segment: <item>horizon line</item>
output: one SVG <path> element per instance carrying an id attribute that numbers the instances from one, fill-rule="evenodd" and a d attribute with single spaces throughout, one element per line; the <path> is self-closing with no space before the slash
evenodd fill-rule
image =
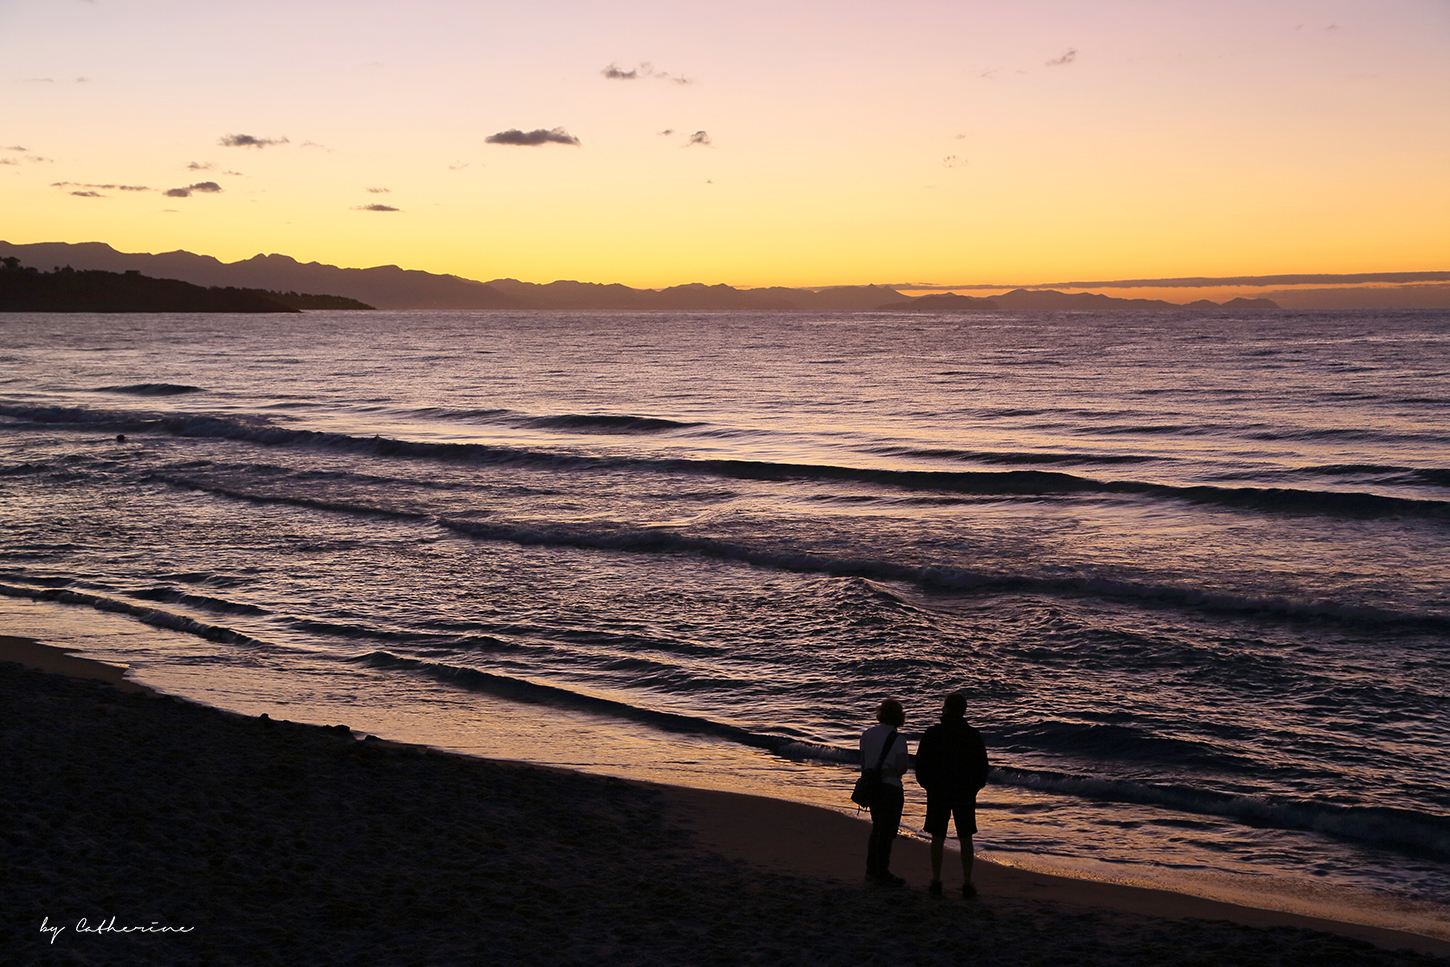
<path id="1" fill-rule="evenodd" d="M 1369 283 L 1397 283 L 1450 282 L 1450 271 L 1423 271 L 1337 274 L 1311 273 L 1259 276 L 1210 277 L 1183 277 L 1179 278 L 1057 282 L 1009 285 L 980 283 L 957 284 L 925 283 L 907 283 L 887 284 L 890 288 L 913 291 L 947 291 L 965 289 L 987 290 L 993 289 L 1096 288 L 1204 288 L 1226 286 L 1266 287 L 1288 285 L 1349 285 Z"/>

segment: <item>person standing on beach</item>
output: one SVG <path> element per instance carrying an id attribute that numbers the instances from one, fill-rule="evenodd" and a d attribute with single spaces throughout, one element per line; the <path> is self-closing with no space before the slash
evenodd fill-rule
<path id="1" fill-rule="evenodd" d="M 961 692 L 953 692 L 945 698 L 940 723 L 927 729 L 919 743 L 916 760 L 916 780 L 927 792 L 926 832 L 931 835 L 932 880 L 929 889 L 934 896 L 942 893 L 941 868 L 949 816 L 954 820 L 959 842 L 964 879 L 961 895 L 970 899 L 978 894 L 973 882 L 973 836 L 977 831 L 975 816 L 976 794 L 986 784 L 989 766 L 985 745 L 979 732 L 964 721 L 967 700 Z"/>
<path id="2" fill-rule="evenodd" d="M 871 806 L 872 829 L 868 842 L 867 879 L 880 885 L 903 886 L 906 880 L 892 874 L 889 867 L 892 848 L 897 835 L 904 805 L 904 789 L 901 778 L 907 770 L 909 761 L 906 741 L 896 731 L 905 724 L 904 709 L 898 701 L 887 699 L 878 706 L 876 713 L 878 724 L 866 730 L 860 740 L 862 770 L 872 769 L 881 762 L 881 784 L 879 793 Z"/>

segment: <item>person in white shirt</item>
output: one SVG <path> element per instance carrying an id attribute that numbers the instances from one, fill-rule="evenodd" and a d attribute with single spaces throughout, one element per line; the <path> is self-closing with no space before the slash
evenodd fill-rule
<path id="1" fill-rule="evenodd" d="M 903 886 L 906 880 L 890 873 L 890 857 L 901 819 L 904 802 L 903 776 L 908 768 L 909 759 L 906 739 L 896 731 L 905 724 L 904 709 L 899 702 L 889 699 L 882 702 L 875 711 L 878 724 L 866 730 L 860 739 L 861 767 L 863 771 L 874 769 L 881 763 L 881 791 L 871 806 L 872 828 L 868 844 L 866 879 L 880 885 Z"/>

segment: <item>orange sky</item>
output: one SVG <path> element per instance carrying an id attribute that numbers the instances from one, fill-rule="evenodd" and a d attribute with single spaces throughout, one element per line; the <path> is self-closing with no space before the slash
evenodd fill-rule
<path id="1" fill-rule="evenodd" d="M 1443 0 L 1356 2 L 932 2 L 543 2 L 524 5 L 457 0 L 288 0 L 235 5 L 193 0 L 0 0 L 0 237 L 12 242 L 100 240 L 127 251 L 189 250 L 233 260 L 268 251 L 342 265 L 395 264 L 476 278 L 577 279 L 654 287 L 696 281 L 739 285 L 1026 281 L 1450 269 L 1450 8 Z"/>

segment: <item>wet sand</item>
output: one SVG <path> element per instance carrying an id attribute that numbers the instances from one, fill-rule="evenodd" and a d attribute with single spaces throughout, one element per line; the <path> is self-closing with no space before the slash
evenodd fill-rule
<path id="1" fill-rule="evenodd" d="M 443 964 L 1067 964 L 1090 965 L 1446 964 L 1450 942 L 1204 900 L 1172 893 L 1029 873 L 977 861 L 978 901 L 928 894 L 926 845 L 899 839 L 893 867 L 910 881 L 906 890 L 867 887 L 860 878 L 867 824 L 827 810 L 775 800 L 669 787 L 453 755 L 360 737 L 346 730 L 239 716 L 161 696 L 123 679 L 121 670 L 19 639 L 0 637 L 0 803 L 4 816 L 3 950 L 22 964 L 438 965 Z"/>

